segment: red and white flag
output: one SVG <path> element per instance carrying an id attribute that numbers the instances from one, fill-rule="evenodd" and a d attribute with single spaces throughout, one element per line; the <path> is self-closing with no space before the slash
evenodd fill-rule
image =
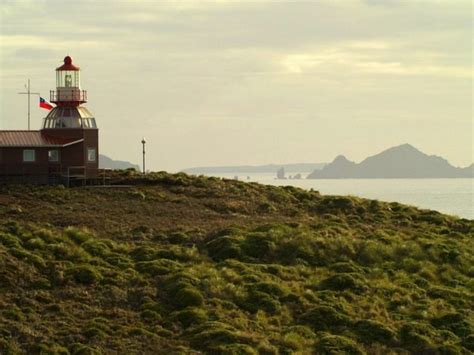
<path id="1" fill-rule="evenodd" d="M 45 109 L 50 110 L 53 108 L 52 104 L 47 100 L 41 97 L 40 98 L 39 105 L 40 107 Z"/>

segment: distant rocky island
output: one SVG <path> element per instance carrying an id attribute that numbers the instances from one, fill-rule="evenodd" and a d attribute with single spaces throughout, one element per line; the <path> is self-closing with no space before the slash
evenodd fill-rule
<path id="1" fill-rule="evenodd" d="M 114 160 L 104 155 L 100 154 L 99 157 L 99 168 L 104 169 L 131 169 L 140 170 L 140 166 L 129 162 L 127 161 Z"/>
<path id="2" fill-rule="evenodd" d="M 409 144 L 402 145 L 390 148 L 376 155 L 368 157 L 360 163 L 356 163 L 349 160 L 344 155 L 339 155 L 333 162 L 328 164 L 321 169 L 316 169 L 306 178 L 313 179 L 366 178 L 470 178 L 474 177 L 474 163 L 465 168 L 460 168 L 452 166 L 447 160 L 441 157 L 433 155 L 428 155 Z"/>
<path id="3" fill-rule="evenodd" d="M 248 165 L 240 166 L 224 166 L 202 167 L 198 167 L 185 169 L 182 171 L 191 174 L 224 174 L 231 173 L 229 174 L 250 173 L 275 173 L 283 168 L 285 172 L 302 173 L 310 173 L 317 169 L 320 169 L 326 165 L 326 163 L 299 163 L 295 164 L 272 164 L 253 166 Z"/>

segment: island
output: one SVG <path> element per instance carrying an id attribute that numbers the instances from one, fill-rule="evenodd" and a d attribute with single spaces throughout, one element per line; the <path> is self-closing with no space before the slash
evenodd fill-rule
<path id="1" fill-rule="evenodd" d="M 474 165 L 464 168 L 454 167 L 445 159 L 438 156 L 425 154 L 410 144 L 404 144 L 386 150 L 376 155 L 367 158 L 359 163 L 352 162 L 342 155 L 337 156 L 334 161 L 328 164 L 321 169 L 317 169 L 307 176 L 308 179 L 333 179 L 356 178 L 470 178 L 474 177 Z"/>

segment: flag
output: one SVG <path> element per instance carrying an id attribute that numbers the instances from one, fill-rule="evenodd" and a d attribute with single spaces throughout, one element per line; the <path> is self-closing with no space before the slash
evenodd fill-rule
<path id="1" fill-rule="evenodd" d="M 41 97 L 40 98 L 39 105 L 40 107 L 45 109 L 50 110 L 53 108 L 52 104 L 47 100 Z"/>

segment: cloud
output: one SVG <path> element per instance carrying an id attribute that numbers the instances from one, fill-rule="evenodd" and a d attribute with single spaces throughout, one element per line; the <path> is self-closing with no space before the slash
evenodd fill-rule
<path id="1" fill-rule="evenodd" d="M 467 79 L 472 78 L 472 66 L 461 63 L 454 65 L 442 62 L 447 58 L 441 48 L 438 52 L 411 52 L 411 48 L 416 45 L 408 40 L 391 42 L 387 40 L 355 41 L 343 42 L 306 53 L 284 54 L 280 60 L 281 65 L 290 73 L 295 73 L 299 74 L 326 71 L 345 71 L 352 74 L 357 73 L 362 73 L 404 75 L 437 76 L 458 77 Z"/>
<path id="2" fill-rule="evenodd" d="M 54 0 L 4 1 L 0 9 L 0 113 L 7 128 L 16 128 L 18 112 L 24 112 L 24 101 L 15 94 L 28 76 L 37 90 L 46 93 L 54 83 L 53 70 L 66 54 L 71 54 L 83 70 L 83 87 L 89 91 L 91 111 L 95 113 L 103 133 L 103 148 L 131 160 L 126 145 L 116 146 L 116 136 L 124 137 L 124 143 L 134 135 L 141 138 L 145 129 L 151 141 L 161 142 L 160 150 L 171 152 L 178 141 L 181 154 L 170 153 L 165 162 L 160 154 L 153 155 L 152 167 L 172 168 L 223 161 L 234 162 L 246 159 L 264 163 L 286 152 L 315 161 L 326 159 L 319 153 L 336 146 L 329 156 L 353 149 L 342 137 L 352 137 L 352 141 L 370 141 L 370 129 L 393 131 L 394 126 L 404 126 L 407 121 L 422 124 L 424 129 L 414 133 L 419 141 L 434 145 L 439 144 L 441 133 L 426 123 L 453 122 L 452 136 L 466 137 L 466 130 L 472 129 L 468 122 L 472 116 L 472 5 L 467 1 L 265 1 L 66 1 Z M 472 140 L 447 138 L 452 156 L 468 158 Z M 194 148 L 198 145 L 203 154 L 196 156 Z M 215 148 L 216 141 L 225 146 L 222 150 Z"/>

